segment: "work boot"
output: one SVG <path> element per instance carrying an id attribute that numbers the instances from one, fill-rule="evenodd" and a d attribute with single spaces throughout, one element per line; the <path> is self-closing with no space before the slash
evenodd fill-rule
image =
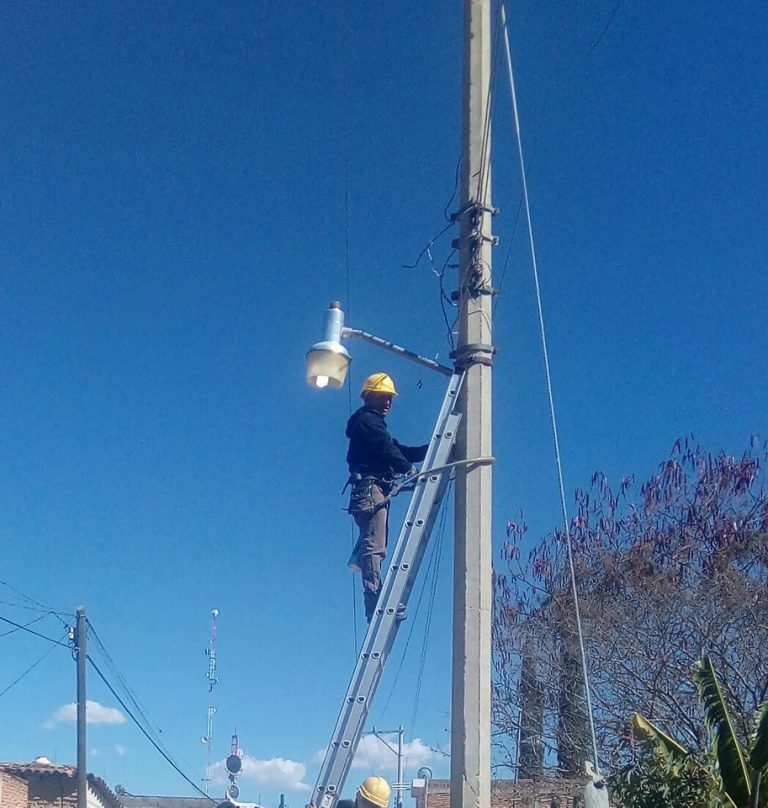
<path id="1" fill-rule="evenodd" d="M 375 612 L 375 611 L 379 596 L 379 592 L 370 592 L 366 590 L 364 592 L 364 602 L 366 619 L 369 625 Z"/>
<path id="2" fill-rule="evenodd" d="M 396 611 L 395 616 L 396 621 L 401 622 L 407 620 L 407 614 L 405 605 L 401 603 L 398 606 Z"/>

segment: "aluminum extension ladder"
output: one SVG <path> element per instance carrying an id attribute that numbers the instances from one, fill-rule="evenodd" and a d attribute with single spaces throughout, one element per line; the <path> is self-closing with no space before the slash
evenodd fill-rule
<path id="1" fill-rule="evenodd" d="M 375 613 L 370 624 L 338 717 L 310 802 L 318 808 L 333 808 L 339 797 L 358 746 L 369 711 L 400 623 L 397 617 L 398 605 L 406 606 L 418 572 L 431 532 L 451 475 L 445 467 L 449 462 L 461 416 L 455 409 L 465 370 L 456 370 L 451 377 L 420 474 L 417 479 L 405 519 L 390 559 Z"/>

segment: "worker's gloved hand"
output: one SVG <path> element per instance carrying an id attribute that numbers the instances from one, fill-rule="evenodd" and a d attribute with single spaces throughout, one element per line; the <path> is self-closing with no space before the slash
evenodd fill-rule
<path id="1" fill-rule="evenodd" d="M 407 480 L 419 474 L 419 470 L 414 466 L 411 466 L 411 467 L 405 476 Z"/>

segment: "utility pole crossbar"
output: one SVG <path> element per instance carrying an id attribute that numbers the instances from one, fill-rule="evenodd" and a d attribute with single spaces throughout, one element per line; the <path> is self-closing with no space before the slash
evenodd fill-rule
<path id="1" fill-rule="evenodd" d="M 457 370 L 452 374 L 423 464 L 383 582 L 378 603 L 369 627 L 314 789 L 312 803 L 319 808 L 333 808 L 339 797 L 358 746 L 369 711 L 399 626 L 398 607 L 407 605 L 436 517 L 450 479 L 450 470 L 446 469 L 455 443 L 461 416 L 455 409 L 465 374 L 464 370 Z"/>

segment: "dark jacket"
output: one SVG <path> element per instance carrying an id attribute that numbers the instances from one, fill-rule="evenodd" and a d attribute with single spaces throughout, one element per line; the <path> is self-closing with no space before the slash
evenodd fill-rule
<path id="1" fill-rule="evenodd" d="M 350 472 L 366 476 L 385 477 L 398 473 L 407 473 L 411 468 L 413 463 L 423 460 L 429 445 L 418 447 L 408 447 L 399 443 L 389 435 L 384 416 L 374 408 L 364 405 L 349 417 L 346 429 L 346 435 L 349 439 L 349 447 L 346 458 Z"/>

